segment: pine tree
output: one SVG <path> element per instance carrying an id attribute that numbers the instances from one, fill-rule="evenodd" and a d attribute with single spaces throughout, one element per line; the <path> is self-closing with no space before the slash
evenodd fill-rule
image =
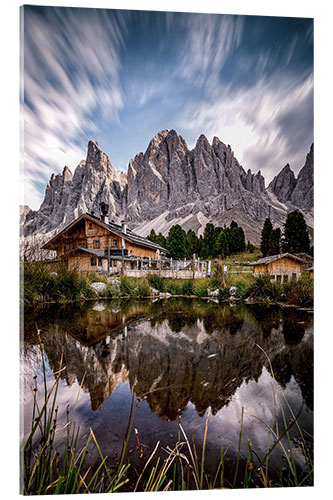
<path id="1" fill-rule="evenodd" d="M 227 237 L 225 229 L 224 231 L 223 231 L 219 234 L 218 239 L 216 244 L 218 255 L 221 255 L 222 259 L 230 255 L 228 240 Z"/>
<path id="2" fill-rule="evenodd" d="M 272 230 L 271 235 L 269 246 L 269 255 L 275 255 L 280 254 L 281 246 L 281 232 L 280 228 L 277 228 Z"/>
<path id="3" fill-rule="evenodd" d="M 167 248 L 169 252 L 171 257 L 175 259 L 181 259 L 185 258 L 186 252 L 186 235 L 185 231 L 178 224 L 171 227 L 168 234 L 167 241 Z"/>
<path id="4" fill-rule="evenodd" d="M 154 230 L 155 229 L 151 229 L 151 231 L 149 235 L 148 234 L 147 239 L 153 242 L 156 242 L 156 234 Z"/>
<path id="5" fill-rule="evenodd" d="M 304 217 L 300 211 L 296 210 L 288 214 L 284 227 L 284 242 L 283 249 L 285 252 L 296 253 L 310 253 L 310 240 L 308 231 Z"/>
<path id="6" fill-rule="evenodd" d="M 264 224 L 261 234 L 261 250 L 264 257 L 265 257 L 269 255 L 271 236 L 273 228 L 270 218 L 266 218 Z"/>
<path id="7" fill-rule="evenodd" d="M 186 238 L 186 257 L 190 259 L 192 258 L 193 254 L 199 255 L 198 254 L 199 247 L 198 242 L 198 238 L 193 230 L 189 229 L 187 233 Z"/>

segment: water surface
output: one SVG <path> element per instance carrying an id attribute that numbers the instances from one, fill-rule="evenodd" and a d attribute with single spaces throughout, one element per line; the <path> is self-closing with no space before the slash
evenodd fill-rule
<path id="1" fill-rule="evenodd" d="M 80 427 L 80 438 L 82 443 L 92 427 L 104 454 L 114 460 L 120 453 L 133 399 L 141 398 L 137 408 L 135 421 L 146 460 L 159 440 L 162 447 L 176 444 L 178 433 L 178 415 L 190 441 L 194 441 L 200 453 L 207 413 L 210 412 L 206 459 L 208 471 L 213 476 L 223 447 L 231 472 L 237 452 L 242 410 L 244 406 L 244 424 L 241 451 L 245 461 L 248 453 L 248 438 L 259 457 L 264 457 L 271 438 L 269 431 L 259 419 L 271 424 L 276 411 L 279 424 L 283 428 L 281 411 L 274 396 L 277 388 L 285 394 L 291 407 L 297 415 L 308 445 L 312 446 L 313 424 L 313 316 L 309 311 L 286 308 L 221 304 L 194 299 L 177 299 L 149 301 L 101 301 L 72 306 L 55 305 L 26 312 L 22 345 L 24 432 L 28 434 L 31 423 L 33 377 L 37 373 L 38 393 L 42 398 L 42 382 L 41 359 L 36 329 L 41 329 L 47 361 L 48 383 L 50 388 L 62 354 L 64 369 L 58 394 L 59 416 L 64 422 L 67 404 L 72 409 L 79 392 L 75 419 Z M 305 467 L 295 428 L 291 429 L 293 449 L 299 468 Z M 129 457 L 132 463 L 140 464 L 134 432 L 129 442 Z M 92 449 L 87 461 L 93 465 L 98 458 Z M 268 360 L 259 345 L 270 359 L 275 376 L 274 382 Z M 63 440 L 63 433 L 59 430 L 58 441 Z M 276 466 L 276 460 L 273 456 L 272 467 Z"/>

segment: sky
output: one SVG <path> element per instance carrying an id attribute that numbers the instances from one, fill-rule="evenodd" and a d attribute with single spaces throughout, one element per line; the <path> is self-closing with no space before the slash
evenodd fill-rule
<path id="1" fill-rule="evenodd" d="M 86 157 L 87 144 L 90 139 L 97 140 L 116 168 L 127 171 L 128 161 L 141 151 L 145 151 L 150 141 L 160 129 L 175 129 L 192 149 L 202 132 L 211 141 L 215 135 L 231 147 L 245 170 L 261 171 L 267 183 L 288 163 L 297 175 L 313 140 L 313 19 L 306 18 L 270 17 L 160 12 L 25 6 L 22 11 L 22 32 L 21 101 L 24 136 L 23 161 L 24 203 L 37 210 L 42 201 L 47 183 L 52 173 L 60 173 L 66 164 L 73 173 L 79 162 Z"/>

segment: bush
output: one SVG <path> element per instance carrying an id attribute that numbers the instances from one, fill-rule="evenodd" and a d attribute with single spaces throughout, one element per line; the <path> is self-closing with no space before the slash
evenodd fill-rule
<path id="1" fill-rule="evenodd" d="M 269 274 L 263 274 L 255 279 L 254 283 L 250 287 L 248 294 L 252 297 L 265 300 L 266 301 L 276 300 L 280 300 L 282 295 L 283 291 L 282 285 L 271 281 Z"/>
<path id="2" fill-rule="evenodd" d="M 249 290 L 249 286 L 248 288 L 247 284 L 242 281 L 241 281 L 237 283 L 237 287 L 236 296 L 239 298 L 244 299 L 248 296 Z"/>
<path id="3" fill-rule="evenodd" d="M 284 292 L 286 297 L 285 299 L 287 304 L 291 304 L 303 307 L 313 307 L 314 292 L 313 281 L 308 275 L 303 275 L 299 280 L 292 280 L 284 285 Z"/>
<path id="4" fill-rule="evenodd" d="M 210 285 L 209 287 L 214 289 L 219 288 L 225 286 L 225 277 L 224 270 L 222 264 L 218 263 L 217 263 L 214 269 L 212 277 L 210 281 Z"/>

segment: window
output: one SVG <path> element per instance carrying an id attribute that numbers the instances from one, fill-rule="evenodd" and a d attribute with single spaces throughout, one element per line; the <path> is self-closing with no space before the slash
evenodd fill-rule
<path id="1" fill-rule="evenodd" d="M 92 229 L 93 227 L 92 223 L 90 221 L 88 224 L 88 229 Z"/>
<path id="2" fill-rule="evenodd" d="M 118 240 L 117 239 L 113 239 L 113 246 L 117 247 L 118 245 Z"/>
<path id="3" fill-rule="evenodd" d="M 96 266 L 96 257 L 94 256 L 92 257 L 91 258 L 91 266 Z"/>
<path id="4" fill-rule="evenodd" d="M 98 240 L 94 240 L 94 248 L 100 248 L 100 241 Z"/>
<path id="5" fill-rule="evenodd" d="M 284 275 L 283 278 L 283 283 L 287 283 L 288 281 L 288 275 Z"/>
<path id="6" fill-rule="evenodd" d="M 277 283 L 281 283 L 281 275 L 277 275 L 276 278 Z"/>
<path id="7" fill-rule="evenodd" d="M 82 243 L 78 243 L 78 248 L 81 248 L 82 247 Z"/>
<path id="8" fill-rule="evenodd" d="M 292 279 L 296 279 L 296 275 L 297 277 L 296 273 L 292 273 Z"/>
<path id="9" fill-rule="evenodd" d="M 271 281 L 274 281 L 275 279 L 275 275 L 271 275 L 270 277 Z"/>
<path id="10" fill-rule="evenodd" d="M 100 256 L 98 259 L 98 266 L 101 267 L 102 265 L 102 259 Z"/>

